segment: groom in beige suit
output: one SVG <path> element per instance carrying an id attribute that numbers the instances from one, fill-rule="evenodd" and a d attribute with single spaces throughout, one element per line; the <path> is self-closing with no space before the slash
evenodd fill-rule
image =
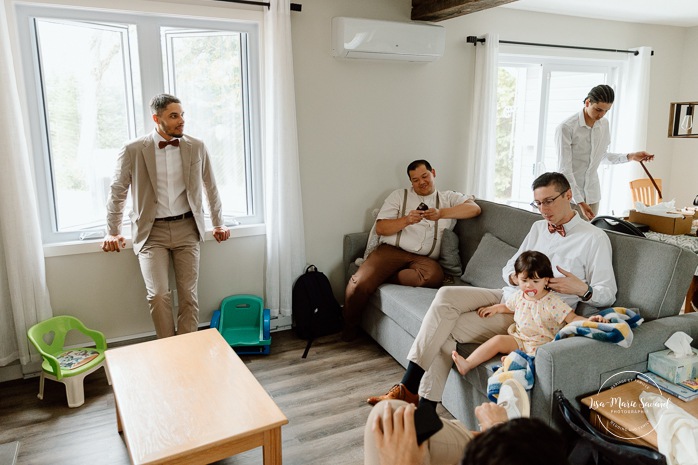
<path id="1" fill-rule="evenodd" d="M 152 98 L 150 104 L 155 130 L 151 133 L 127 143 L 120 152 L 107 206 L 107 233 L 101 246 L 105 252 L 118 251 L 127 244 L 121 233 L 124 205 L 130 187 L 133 207 L 129 215 L 132 226 L 133 249 L 138 258 L 147 291 L 147 298 L 157 337 L 161 338 L 196 331 L 198 327 L 198 307 L 197 288 L 200 252 L 200 242 L 204 240 L 205 228 L 203 206 L 203 191 L 205 187 L 213 226 L 213 237 L 219 242 L 227 240 L 231 234 L 223 222 L 220 200 L 207 150 L 203 142 L 184 134 L 184 114 L 180 100 L 170 94 L 160 94 Z M 174 320 L 168 274 L 172 259 L 179 300 L 179 308 L 176 328 Z"/>

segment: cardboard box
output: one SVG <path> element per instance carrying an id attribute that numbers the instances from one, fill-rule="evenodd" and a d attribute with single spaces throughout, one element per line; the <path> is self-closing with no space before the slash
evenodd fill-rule
<path id="1" fill-rule="evenodd" d="M 675 235 L 688 234 L 691 229 L 693 218 L 692 216 L 683 216 L 679 218 L 673 218 L 637 212 L 636 210 L 630 210 L 629 214 L 628 221 L 635 223 L 644 224 L 649 226 L 650 230 L 661 233 Z"/>
<path id="2" fill-rule="evenodd" d="M 648 370 L 669 381 L 676 384 L 686 380 L 698 377 L 698 349 L 692 347 L 693 355 L 680 358 L 675 358 L 669 349 L 650 353 L 648 356 Z"/>

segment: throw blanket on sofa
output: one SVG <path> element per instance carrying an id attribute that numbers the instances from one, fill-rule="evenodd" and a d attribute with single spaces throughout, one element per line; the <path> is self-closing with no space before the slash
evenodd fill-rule
<path id="1" fill-rule="evenodd" d="M 575 321 L 563 327 L 555 337 L 555 340 L 575 336 L 582 336 L 606 342 L 610 342 L 626 348 L 631 346 L 633 338 L 632 328 L 639 326 L 644 320 L 640 316 L 637 309 L 632 309 L 621 307 L 614 307 L 602 310 L 599 314 L 609 320 L 609 323 L 592 322 L 587 320 L 583 321 Z"/>
<path id="2" fill-rule="evenodd" d="M 514 379 L 524 386 L 525 390 L 529 390 L 533 387 L 534 381 L 534 357 L 528 355 L 524 352 L 520 350 L 516 350 L 505 357 L 503 364 L 488 378 L 487 389 L 488 398 L 492 401 L 496 403 L 502 383 L 508 379 Z"/>

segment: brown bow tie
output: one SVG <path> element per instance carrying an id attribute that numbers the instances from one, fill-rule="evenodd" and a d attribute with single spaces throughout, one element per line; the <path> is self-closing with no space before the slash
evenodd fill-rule
<path id="1" fill-rule="evenodd" d="M 164 149 L 167 145 L 171 145 L 177 147 L 179 146 L 179 139 L 172 139 L 169 141 L 160 141 L 159 144 L 158 143 L 160 149 Z"/>
<path id="2" fill-rule="evenodd" d="M 548 229 L 551 234 L 555 233 L 555 232 L 559 233 L 562 237 L 565 237 L 566 233 L 563 225 L 556 226 L 550 223 L 548 223 Z"/>

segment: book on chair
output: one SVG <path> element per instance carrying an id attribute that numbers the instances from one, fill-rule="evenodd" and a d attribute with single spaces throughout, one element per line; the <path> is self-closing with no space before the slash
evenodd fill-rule
<path id="1" fill-rule="evenodd" d="M 57 357 L 61 369 L 70 370 L 80 367 L 93 360 L 99 356 L 99 352 L 91 349 L 72 349 L 62 353 L 62 354 Z"/>

